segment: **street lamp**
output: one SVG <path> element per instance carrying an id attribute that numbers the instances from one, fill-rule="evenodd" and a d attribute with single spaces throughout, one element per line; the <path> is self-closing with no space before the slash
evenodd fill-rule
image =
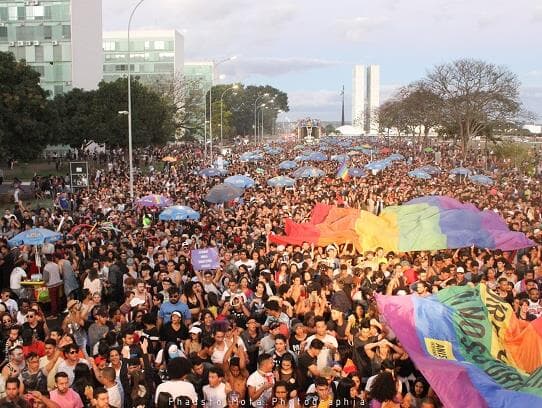
<path id="1" fill-rule="evenodd" d="M 269 95 L 269 93 L 265 93 L 256 98 L 254 105 L 254 142 L 257 143 L 257 137 L 258 127 L 257 114 L 258 102 L 261 98 L 270 96 Z"/>
<path id="2" fill-rule="evenodd" d="M 273 99 L 272 99 L 266 103 L 262 105 L 261 114 L 261 118 L 260 137 L 260 142 L 263 143 L 264 139 L 264 109 L 273 109 L 273 106 L 268 106 L 274 104 L 275 100 Z"/>
<path id="3" fill-rule="evenodd" d="M 132 21 L 134 14 L 138 7 L 142 4 L 144 0 L 140 0 L 133 9 L 130 15 L 129 19 L 127 32 L 128 48 L 128 56 L 127 60 L 128 66 L 127 74 L 128 84 L 128 142 L 129 164 L 129 187 L 130 197 L 133 202 L 134 196 L 134 184 L 133 163 L 132 140 L 132 114 L 131 91 L 131 54 L 130 31 Z"/>
<path id="4" fill-rule="evenodd" d="M 230 90 L 236 90 L 240 87 L 236 84 L 234 84 L 234 85 L 226 89 L 222 94 L 220 100 L 221 113 L 220 126 L 220 132 L 221 130 L 220 139 L 220 145 L 222 148 L 223 142 L 223 98 L 226 92 Z"/>
<path id="5" fill-rule="evenodd" d="M 212 118 L 212 89 L 214 82 L 214 72 L 211 79 L 211 86 L 209 92 L 209 105 L 210 109 L 209 116 L 210 116 L 209 120 L 210 124 L 209 132 L 210 142 L 210 162 L 212 167 L 213 161 L 213 141 Z M 238 57 L 234 55 L 234 56 L 224 59 L 215 63 L 214 65 L 217 66 L 223 63 L 234 60 Z"/>

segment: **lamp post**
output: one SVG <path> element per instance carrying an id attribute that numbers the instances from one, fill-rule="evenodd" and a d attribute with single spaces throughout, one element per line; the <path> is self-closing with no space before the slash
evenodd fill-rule
<path id="1" fill-rule="evenodd" d="M 221 113 L 220 126 L 220 132 L 221 130 L 220 139 L 220 145 L 222 148 L 223 142 L 223 98 L 226 92 L 230 90 L 235 90 L 239 88 L 237 84 L 234 84 L 233 86 L 226 89 L 222 94 L 220 100 Z"/>
<path id="2" fill-rule="evenodd" d="M 130 15 L 129 19 L 127 32 L 128 48 L 128 54 L 127 63 L 128 67 L 127 71 L 128 87 L 128 137 L 129 169 L 129 187 L 130 197 L 132 201 L 134 198 L 134 185 L 133 162 L 132 139 L 132 114 L 131 91 L 131 54 L 130 31 L 132 20 L 136 10 L 142 4 L 144 0 L 140 0 L 133 9 Z"/>
<path id="3" fill-rule="evenodd" d="M 214 71 L 212 77 L 211 82 L 211 86 L 209 92 L 209 123 L 210 129 L 209 127 L 210 149 L 210 161 L 212 167 L 213 161 L 213 137 L 212 114 L 212 88 L 214 84 Z M 213 65 L 217 66 L 221 64 L 229 61 L 234 60 L 238 57 L 237 56 L 234 56 L 227 58 L 217 62 Z"/>
<path id="4" fill-rule="evenodd" d="M 269 93 L 265 93 L 256 98 L 254 105 L 254 143 L 257 143 L 258 129 L 257 110 L 258 106 L 258 102 L 261 98 L 270 96 L 269 95 Z"/>
<path id="5" fill-rule="evenodd" d="M 261 115 L 260 142 L 263 143 L 264 139 L 264 109 L 271 109 L 274 107 L 270 106 L 268 106 L 274 104 L 274 99 L 271 99 L 271 100 L 266 103 L 268 104 L 263 104 L 262 107 L 261 111 Z"/>
<path id="6" fill-rule="evenodd" d="M 255 144 L 259 143 L 260 123 L 260 113 L 266 105 L 265 103 L 261 103 L 256 109 L 256 117 L 255 130 L 256 128 Z"/>

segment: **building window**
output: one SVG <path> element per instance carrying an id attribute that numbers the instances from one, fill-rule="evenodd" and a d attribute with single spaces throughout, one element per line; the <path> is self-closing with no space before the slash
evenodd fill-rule
<path id="1" fill-rule="evenodd" d="M 52 39 L 52 27 L 50 26 L 43 26 L 43 37 L 45 40 L 49 40 Z"/>
<path id="2" fill-rule="evenodd" d="M 164 50 L 165 48 L 165 42 L 163 41 L 155 41 L 154 44 L 154 49 L 157 50 Z"/>
<path id="3" fill-rule="evenodd" d="M 16 6 L 12 6 L 8 8 L 8 17 L 10 21 L 16 21 L 17 19 L 17 8 Z"/>
<path id="4" fill-rule="evenodd" d="M 45 70 L 44 66 L 36 65 L 38 66 L 33 66 L 33 69 L 37 72 L 39 73 L 40 77 L 42 77 L 43 78 L 45 74 Z"/>
<path id="5" fill-rule="evenodd" d="M 41 46 L 36 46 L 34 47 L 35 53 L 35 61 L 38 62 L 43 62 L 44 60 L 44 51 L 43 46 L 39 45 Z M 43 74 L 44 73 L 40 74 L 43 75 Z"/>
<path id="6" fill-rule="evenodd" d="M 59 95 L 63 93 L 63 86 L 61 85 L 54 85 L 54 96 Z"/>
<path id="7" fill-rule="evenodd" d="M 172 72 L 174 71 L 174 67 L 173 64 L 168 63 L 165 63 L 161 64 L 155 64 L 154 72 Z"/>
<path id="8" fill-rule="evenodd" d="M 0 40 L 2 41 L 6 41 L 8 36 L 8 34 L 7 27 L 0 27 Z"/>
<path id="9" fill-rule="evenodd" d="M 104 51 L 115 51 L 116 49 L 116 45 L 115 41 L 104 41 Z"/>
<path id="10" fill-rule="evenodd" d="M 26 18 L 25 11 L 25 7 L 17 7 L 17 19 L 20 20 L 25 20 Z"/>
<path id="11" fill-rule="evenodd" d="M 71 39 L 71 26 L 69 25 L 63 25 L 62 28 L 62 38 L 65 39 Z"/>
<path id="12" fill-rule="evenodd" d="M 8 11 L 8 7 L 0 7 L 0 21 L 7 21 L 8 19 L 9 14 Z"/>

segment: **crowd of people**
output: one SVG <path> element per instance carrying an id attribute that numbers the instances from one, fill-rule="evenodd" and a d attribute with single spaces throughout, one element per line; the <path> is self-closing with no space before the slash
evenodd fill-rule
<path id="1" fill-rule="evenodd" d="M 238 199 L 218 205 L 205 202 L 205 194 L 224 177 L 201 177 L 206 156 L 196 144 L 136 150 L 135 159 L 149 169 L 135 177 L 135 197 L 157 193 L 201 212 L 199 221 L 168 222 L 157 219 L 161 208 L 137 207 L 129 196 L 127 164 L 123 154 L 103 155 L 103 165 L 90 180 L 90 188 L 71 192 L 58 183 L 54 208 L 30 208 L 21 201 L 3 214 L 0 247 L 0 359 L 0 408 L 7 407 L 205 407 L 297 408 L 301 406 L 440 408 L 439 398 L 379 314 L 374 294 L 428 296 L 452 285 L 475 285 L 482 282 L 512 305 L 518 319 L 532 320 L 542 316 L 539 293 L 542 283 L 542 219 L 540 173 L 524 176 L 511 163 L 499 162 L 475 150 L 465 156 L 452 145 L 437 145 L 440 161 L 414 142 L 371 140 L 375 156 L 351 155 L 348 166 L 362 166 L 370 160 L 385 156 L 383 146 L 406 157 L 386 170 L 347 180 L 336 177 L 338 163 L 330 160 L 315 164 L 327 174 L 322 178 L 298 179 L 295 188 L 268 188 L 266 180 L 285 173 L 277 164 L 298 154 L 295 142 L 279 143 L 282 153 L 264 156 L 264 161 L 242 162 L 238 156 L 251 146 L 234 146 L 226 157 L 228 175 L 247 174 L 257 182 Z M 284 234 L 284 219 L 306 222 L 316 202 L 358 208 L 374 212 L 425 195 L 447 195 L 499 213 L 514 231 L 522 231 L 538 245 L 513 252 L 475 248 L 397 253 L 374 247 L 358 252 L 351 243 L 328 245 L 276 245 L 268 239 L 271 234 Z M 50 245 L 10 247 L 6 241 L 23 230 L 37 226 L 62 232 L 62 239 Z M 490 172 L 496 181 L 495 186 L 478 186 L 463 177 L 450 176 L 448 170 L 461 164 L 479 172 Z M 191 260 L 192 249 L 217 248 L 220 266 L 211 270 L 194 270 Z M 428 181 L 406 176 L 409 170 L 424 164 L 437 164 L 443 171 Z M 28 290 L 23 281 L 36 277 L 44 281 L 46 289 Z M 352 148 L 331 143 L 327 154 L 348 153 Z M 162 169 L 165 155 L 178 159 Z"/>

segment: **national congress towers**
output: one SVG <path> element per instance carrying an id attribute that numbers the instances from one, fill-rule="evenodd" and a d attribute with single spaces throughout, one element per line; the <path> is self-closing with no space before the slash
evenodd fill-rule
<path id="1" fill-rule="evenodd" d="M 378 126 L 376 110 L 378 108 L 380 100 L 380 69 L 379 65 L 355 65 L 353 69 L 352 106 L 352 125 L 360 128 L 366 134 L 378 134 Z"/>

